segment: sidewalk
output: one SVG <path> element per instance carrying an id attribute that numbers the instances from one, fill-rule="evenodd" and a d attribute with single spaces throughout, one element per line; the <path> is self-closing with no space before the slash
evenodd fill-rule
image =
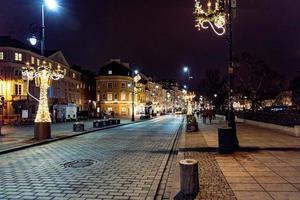
<path id="1" fill-rule="evenodd" d="M 73 132 L 73 126 L 74 122 L 59 123 L 53 124 L 51 126 L 52 133 L 51 134 L 52 138 L 48 140 L 39 141 L 34 139 L 34 125 L 20 126 L 6 126 L 2 127 L 2 132 L 5 136 L 0 137 L 0 153 L 2 153 L 16 149 L 19 149 L 34 145 L 46 143 L 57 140 L 74 136 L 86 133 L 104 129 L 118 126 L 120 125 L 115 125 L 102 128 L 93 128 L 93 120 L 84 120 L 85 128 L 85 132 Z M 132 123 L 131 119 L 123 118 L 121 120 L 121 125 Z M 140 121 L 137 118 L 136 121 Z"/>
<path id="2" fill-rule="evenodd" d="M 171 195 L 171 199 L 181 199 L 179 192 L 180 188 L 179 181 L 179 167 L 178 163 L 180 159 L 190 158 L 198 160 L 199 164 L 199 172 L 200 192 L 195 199 L 214 199 L 267 200 L 271 199 L 280 200 L 296 200 L 300 199 L 300 138 L 293 137 L 277 131 L 243 124 L 237 124 L 237 128 L 238 136 L 242 150 L 230 155 L 222 155 L 217 152 L 217 131 L 218 127 L 226 126 L 224 122 L 220 122 L 214 121 L 212 125 L 199 123 L 199 127 L 200 131 L 195 133 L 184 133 L 181 137 L 177 159 L 174 180 Z"/>

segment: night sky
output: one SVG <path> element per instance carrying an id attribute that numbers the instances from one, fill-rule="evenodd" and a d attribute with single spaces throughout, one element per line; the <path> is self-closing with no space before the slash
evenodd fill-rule
<path id="1" fill-rule="evenodd" d="M 199 79 L 203 77 L 205 70 L 212 68 L 219 68 L 226 73 L 227 45 L 224 37 L 216 36 L 211 30 L 197 31 L 194 27 L 194 18 L 193 14 L 194 0 L 60 0 L 60 9 L 56 12 L 47 11 L 47 17 L 46 48 L 62 50 L 70 64 L 79 64 L 96 72 L 109 58 L 119 58 L 124 62 L 128 62 L 137 66 L 143 71 L 155 76 L 155 78 L 167 78 L 183 80 L 182 65 L 190 65 L 194 79 L 194 85 L 198 85 Z M 234 52 L 247 52 L 264 61 L 273 68 L 285 74 L 288 80 L 300 70 L 300 1 L 296 0 L 238 0 L 237 16 L 234 22 Z M 14 37 L 25 41 L 30 32 L 30 24 L 35 23 L 40 24 L 40 13 L 39 0 L 1 0 L 0 13 L 0 35 L 6 35 L 10 32 L 14 32 Z"/>

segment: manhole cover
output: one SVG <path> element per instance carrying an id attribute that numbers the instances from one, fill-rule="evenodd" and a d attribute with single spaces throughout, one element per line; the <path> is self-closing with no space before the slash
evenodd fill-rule
<path id="1" fill-rule="evenodd" d="M 77 160 L 65 163 L 64 166 L 66 168 L 82 168 L 90 166 L 96 163 L 97 161 L 89 159 L 84 159 L 80 160 Z"/>

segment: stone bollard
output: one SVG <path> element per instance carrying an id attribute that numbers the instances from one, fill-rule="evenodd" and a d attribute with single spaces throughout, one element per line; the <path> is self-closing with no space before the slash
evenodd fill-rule
<path id="1" fill-rule="evenodd" d="M 190 159 L 184 159 L 179 162 L 180 166 L 180 191 L 185 195 L 191 196 L 195 196 L 198 194 L 199 190 L 198 162 L 196 160 Z"/>
<path id="2" fill-rule="evenodd" d="M 80 132 L 84 131 L 84 123 L 82 122 L 77 122 L 73 124 L 73 132 Z"/>

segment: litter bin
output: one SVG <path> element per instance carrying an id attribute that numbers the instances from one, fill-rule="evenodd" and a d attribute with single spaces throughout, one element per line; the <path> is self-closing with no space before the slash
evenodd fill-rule
<path id="1" fill-rule="evenodd" d="M 229 128 L 219 128 L 218 131 L 218 137 L 219 149 L 219 153 L 226 154 L 233 153 L 234 151 L 234 137 L 233 133 L 232 128 L 228 127 Z"/>

